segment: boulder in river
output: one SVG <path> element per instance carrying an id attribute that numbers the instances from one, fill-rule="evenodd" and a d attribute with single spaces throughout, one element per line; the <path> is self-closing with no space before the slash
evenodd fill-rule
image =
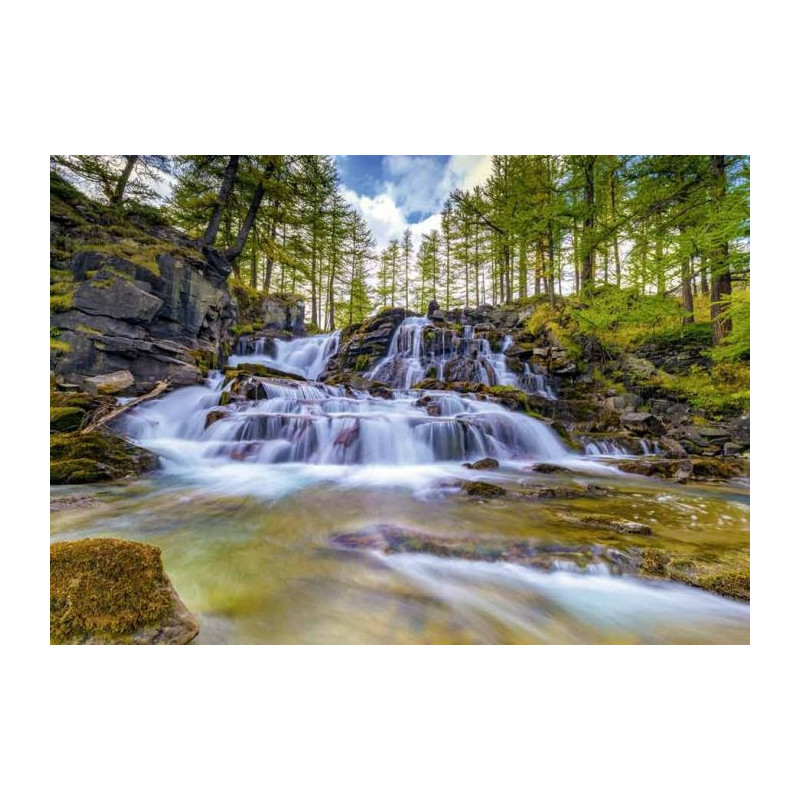
<path id="1" fill-rule="evenodd" d="M 653 529 L 647 524 L 602 514 L 570 514 L 562 513 L 557 516 L 561 521 L 588 527 L 594 527 L 623 534 L 644 535 L 653 535 Z"/>
<path id="2" fill-rule="evenodd" d="M 507 490 L 499 486 L 481 481 L 465 481 L 461 483 L 462 490 L 467 494 L 474 497 L 485 498 L 493 498 L 507 495 Z"/>
<path id="3" fill-rule="evenodd" d="M 495 469 L 499 467 L 499 462 L 493 458 L 484 458 L 471 463 L 468 462 L 463 465 L 469 469 L 480 470 Z"/>
<path id="4" fill-rule="evenodd" d="M 147 544 L 108 538 L 52 543 L 50 551 L 50 638 L 52 644 L 185 644 L 197 635 L 200 626 L 180 599 L 163 569 L 160 549 Z"/>

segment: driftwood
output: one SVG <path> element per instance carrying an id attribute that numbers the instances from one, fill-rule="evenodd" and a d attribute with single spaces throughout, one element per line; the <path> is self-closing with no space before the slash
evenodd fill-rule
<path id="1" fill-rule="evenodd" d="M 132 400 L 122 405 L 115 406 L 110 412 L 103 408 L 99 409 L 97 414 L 93 417 L 85 427 L 81 428 L 80 433 L 85 434 L 96 430 L 140 403 L 153 399 L 161 394 L 169 388 L 170 384 L 169 380 L 165 380 L 158 383 L 151 391 Z"/>

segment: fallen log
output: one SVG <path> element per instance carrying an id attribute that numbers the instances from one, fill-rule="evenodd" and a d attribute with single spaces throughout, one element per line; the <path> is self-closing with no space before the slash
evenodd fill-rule
<path id="1" fill-rule="evenodd" d="M 82 434 L 88 433 L 96 430 L 140 403 L 153 399 L 161 394 L 169 388 L 170 384 L 169 380 L 165 380 L 159 382 L 151 391 L 132 400 L 122 405 L 114 407 L 111 411 L 99 410 L 99 416 L 96 415 L 90 419 L 88 424 L 81 428 L 79 432 Z"/>

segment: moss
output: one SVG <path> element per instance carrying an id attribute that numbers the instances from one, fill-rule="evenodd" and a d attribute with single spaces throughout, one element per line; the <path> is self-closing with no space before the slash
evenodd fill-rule
<path id="1" fill-rule="evenodd" d="M 80 642 L 93 637 L 110 640 L 156 622 L 169 613 L 172 605 L 172 591 L 164 572 L 159 549 L 146 544 L 102 538 L 52 544 L 50 550 L 50 638 L 53 643 Z"/>
<path id="2" fill-rule="evenodd" d="M 471 496 L 485 498 L 498 497 L 506 495 L 507 491 L 502 487 L 482 481 L 464 481 L 461 485 L 465 493 Z"/>
<path id="3" fill-rule="evenodd" d="M 71 392 L 63 392 L 51 391 L 50 396 L 50 408 L 64 408 L 75 407 L 83 409 L 88 409 L 97 404 L 97 399 L 87 393 Z"/>
<path id="4" fill-rule="evenodd" d="M 85 416 L 85 412 L 79 407 L 58 407 L 54 408 L 50 408 L 50 427 L 51 431 L 67 432 L 77 430 L 80 426 Z"/>
<path id="5" fill-rule="evenodd" d="M 642 551 L 640 569 L 642 573 L 660 578 L 664 577 L 711 592 L 739 600 L 750 601 L 750 586 L 749 551 L 713 550 L 678 553 L 663 549 L 646 549 Z"/>
<path id="6" fill-rule="evenodd" d="M 102 331 L 83 324 L 78 324 L 75 329 L 78 332 L 88 335 L 102 335 Z"/>
<path id="7" fill-rule="evenodd" d="M 86 434 L 76 433 L 53 433 L 50 438 L 50 478 L 52 484 L 75 484 L 117 479 L 133 474 L 138 474 L 157 467 L 157 458 L 147 451 L 133 445 L 118 437 L 96 432 Z"/>
<path id="8" fill-rule="evenodd" d="M 65 313 L 73 308 L 74 298 L 74 289 L 60 294 L 51 294 L 50 301 L 50 309 L 51 313 Z"/>
<path id="9" fill-rule="evenodd" d="M 50 337 L 50 351 L 53 352 L 67 353 L 71 352 L 71 346 L 69 343 L 56 338 Z"/>
<path id="10" fill-rule="evenodd" d="M 360 373 L 365 371 L 368 367 L 370 362 L 370 357 L 365 354 L 361 354 L 355 359 L 354 370 L 355 371 Z"/>
<path id="11" fill-rule="evenodd" d="M 209 371 L 216 368 L 217 364 L 217 356 L 212 350 L 190 350 L 189 352 L 204 377 L 207 376 Z"/>

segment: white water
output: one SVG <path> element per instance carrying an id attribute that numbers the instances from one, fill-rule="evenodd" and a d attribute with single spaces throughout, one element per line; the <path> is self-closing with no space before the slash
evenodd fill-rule
<path id="1" fill-rule="evenodd" d="M 330 357 L 335 354 L 338 348 L 340 331 L 332 333 L 286 341 L 274 338 L 270 339 L 260 338 L 253 341 L 243 337 L 239 343 L 236 354 L 229 359 L 229 365 L 234 366 L 244 363 L 255 363 L 278 369 L 315 381 L 323 370 Z"/>
<path id="2" fill-rule="evenodd" d="M 490 339 L 474 334 L 474 326 L 464 325 L 461 337 L 451 330 L 435 327 L 426 316 L 406 318 L 397 328 L 387 354 L 367 376 L 373 379 L 384 382 L 393 387 L 407 390 L 428 375 L 440 381 L 456 381 L 477 382 L 489 386 L 506 385 L 550 398 L 556 397 L 543 375 L 531 373 L 528 367 L 521 379 L 508 369 L 505 353 L 514 341 L 508 335 L 504 338 L 499 352 L 493 352 Z"/>
<path id="3" fill-rule="evenodd" d="M 610 575 L 598 565 L 582 571 L 570 563 L 568 568 L 545 571 L 507 563 L 483 563 L 416 554 L 373 555 L 377 559 L 423 591 L 439 599 L 471 629 L 490 639 L 497 623 L 541 641 L 581 642 L 588 627 L 602 630 L 609 636 L 619 633 L 634 635 L 641 641 L 659 642 L 666 638 L 696 637 L 704 628 L 734 632 L 749 624 L 749 605 L 676 583 Z"/>
<path id="4" fill-rule="evenodd" d="M 334 466 L 355 468 L 348 477 L 357 481 L 418 484 L 420 467 L 428 464 L 427 480 L 449 474 L 462 463 L 490 456 L 502 462 L 521 460 L 562 460 L 570 454 L 546 424 L 493 402 L 453 392 L 435 391 L 426 392 L 396 391 L 392 399 L 377 398 L 348 388 L 313 382 L 339 344 L 337 333 L 290 341 L 244 343 L 242 350 L 253 349 L 231 358 L 231 365 L 247 362 L 263 364 L 310 378 L 309 382 L 286 379 L 253 379 L 256 399 L 219 405 L 223 384 L 218 372 L 203 386 L 183 388 L 133 410 L 122 423 L 127 434 L 161 456 L 167 470 L 206 484 L 254 487 L 269 482 L 269 493 L 278 495 L 314 480 L 342 480 L 343 473 L 320 468 Z M 425 317 L 412 317 L 399 327 L 386 358 L 372 373 L 379 376 L 388 371 L 404 389 L 416 382 L 429 364 L 422 348 L 422 333 L 428 322 Z M 507 377 L 504 354 L 491 354 L 488 340 L 473 339 L 470 332 L 452 345 L 490 378 Z M 279 464 L 291 468 L 278 477 L 265 467 Z M 222 412 L 223 417 L 207 425 L 210 411 Z M 437 370 L 449 355 L 441 350 Z"/>

